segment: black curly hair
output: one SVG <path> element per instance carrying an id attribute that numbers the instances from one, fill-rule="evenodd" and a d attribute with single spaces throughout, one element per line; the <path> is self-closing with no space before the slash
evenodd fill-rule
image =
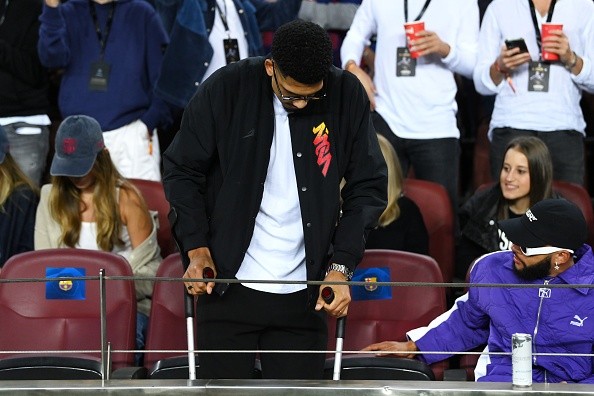
<path id="1" fill-rule="evenodd" d="M 326 31 L 320 26 L 314 23 L 301 20 L 295 20 L 281 26 L 274 34 L 271 50 L 271 55 L 278 68 L 285 77 L 290 77 L 303 84 L 316 84 L 325 78 L 332 63 L 332 44 Z"/>

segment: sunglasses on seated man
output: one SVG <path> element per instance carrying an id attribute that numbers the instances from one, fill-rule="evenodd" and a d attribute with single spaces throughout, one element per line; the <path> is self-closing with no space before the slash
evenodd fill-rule
<path id="1" fill-rule="evenodd" d="M 560 248 L 558 247 L 548 246 L 533 248 L 518 246 L 519 248 L 525 256 L 531 256 L 549 254 L 554 253 L 560 251 L 566 251 L 572 254 L 574 253 L 574 251 L 570 249 Z"/>

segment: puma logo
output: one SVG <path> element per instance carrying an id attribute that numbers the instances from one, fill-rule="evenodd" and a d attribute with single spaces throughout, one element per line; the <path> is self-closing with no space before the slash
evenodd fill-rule
<path id="1" fill-rule="evenodd" d="M 574 318 L 576 321 L 571 320 L 570 324 L 579 327 L 583 327 L 584 325 L 584 321 L 589 317 L 585 317 L 582 319 L 577 315 L 575 315 Z"/>

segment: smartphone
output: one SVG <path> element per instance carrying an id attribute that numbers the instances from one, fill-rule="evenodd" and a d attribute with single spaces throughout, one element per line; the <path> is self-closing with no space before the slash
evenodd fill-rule
<path id="1" fill-rule="evenodd" d="M 520 53 L 528 52 L 528 49 L 525 40 L 522 38 L 517 38 L 515 39 L 505 40 L 505 42 L 507 49 L 519 48 L 520 49 Z"/>

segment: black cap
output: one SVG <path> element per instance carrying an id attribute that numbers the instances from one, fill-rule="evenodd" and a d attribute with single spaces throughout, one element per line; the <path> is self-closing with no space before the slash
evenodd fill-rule
<path id="1" fill-rule="evenodd" d="M 499 227 L 510 241 L 516 245 L 531 248 L 550 246 L 572 250 L 576 250 L 586 242 L 588 232 L 586 222 L 582 212 L 575 204 L 564 199 L 546 199 L 535 204 L 522 216 L 517 218 L 504 220 L 498 222 Z"/>

